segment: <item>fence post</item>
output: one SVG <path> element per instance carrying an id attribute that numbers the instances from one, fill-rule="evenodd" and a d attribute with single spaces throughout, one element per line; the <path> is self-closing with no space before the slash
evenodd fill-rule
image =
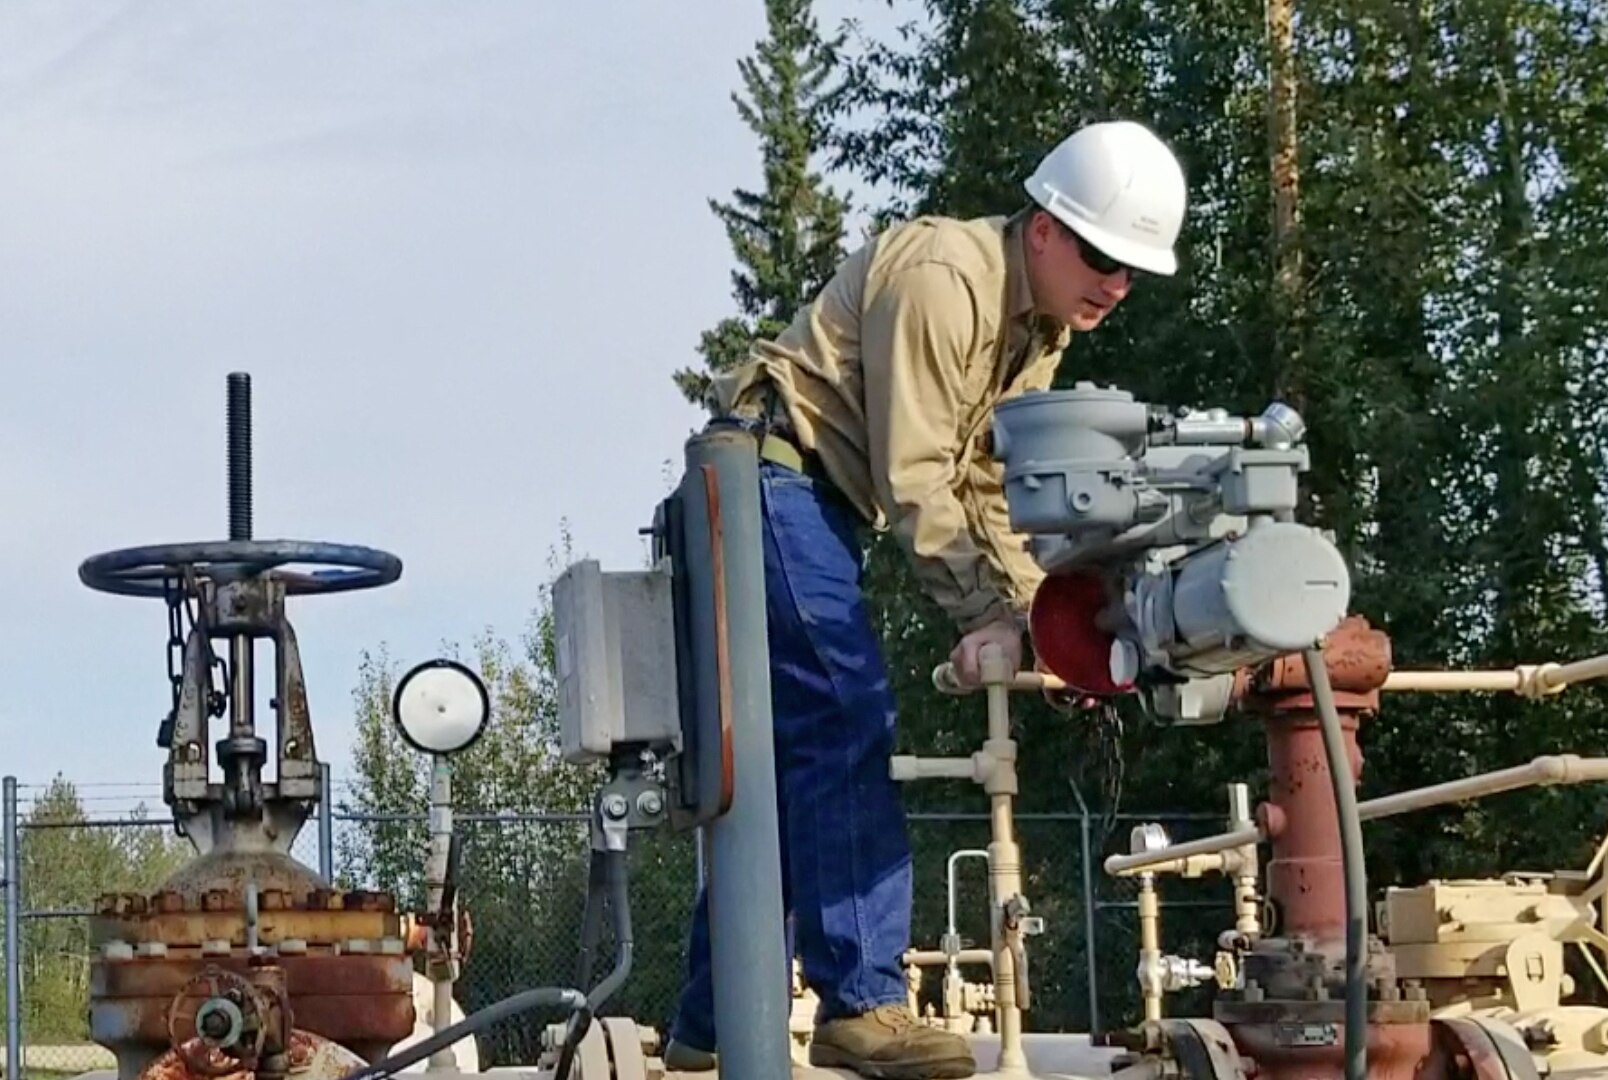
<path id="1" fill-rule="evenodd" d="M 14 1080 L 22 1075 L 20 978 L 21 966 L 19 925 L 21 916 L 19 839 L 20 835 L 17 808 L 17 780 L 13 775 L 3 779 L 4 881 L 5 909 L 4 923 L 6 986 L 6 1076 Z"/>
<path id="2" fill-rule="evenodd" d="M 1088 990 L 1089 1032 L 1091 1037 L 1101 1034 L 1098 999 L 1098 978 L 1096 958 L 1096 898 L 1092 862 L 1089 809 L 1076 782 L 1069 780 L 1075 798 L 1079 806 L 1079 814 L 1086 965 Z"/>
<path id="3" fill-rule="evenodd" d="M 332 781 L 331 767 L 328 762 L 320 762 L 320 797 L 318 818 L 319 836 L 319 853 L 320 873 L 326 884 L 332 885 L 334 876 Z"/>

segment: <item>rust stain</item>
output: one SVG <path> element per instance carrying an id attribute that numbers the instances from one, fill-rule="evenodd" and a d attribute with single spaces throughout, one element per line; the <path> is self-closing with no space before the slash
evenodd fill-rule
<path id="1" fill-rule="evenodd" d="M 251 1080 L 255 1075 L 254 1071 L 215 1049 L 208 1048 L 198 1039 L 190 1039 L 177 1049 L 171 1048 L 152 1061 L 140 1074 L 140 1080 Z M 363 1059 L 337 1042 L 307 1030 L 293 1029 L 287 1050 L 290 1074 L 301 1080 L 338 1080 L 362 1068 L 365 1063 Z"/>
<path id="2" fill-rule="evenodd" d="M 413 965 L 406 956 L 311 955 L 278 957 L 289 991 L 290 1007 L 297 1026 L 343 1043 L 398 1041 L 412 1032 L 416 1018 L 412 994 Z M 167 1014 L 187 982 L 210 965 L 246 977 L 251 967 L 245 956 L 177 958 L 171 956 L 112 963 L 96 962 L 91 969 L 91 1028 L 96 1040 L 105 1044 L 128 1043 L 168 1046 Z M 177 1005 L 182 1010 L 197 1009 L 202 995 L 192 994 Z"/>
<path id="3" fill-rule="evenodd" d="M 1278 1030 L 1283 1023 L 1242 1023 L 1231 1026 L 1231 1034 L 1241 1054 L 1256 1060 L 1259 1080 L 1341 1080 L 1345 1074 L 1343 1024 L 1336 1024 L 1334 1041 L 1327 1045 L 1287 1045 Z M 1425 1070 L 1439 1057 L 1429 1022 L 1395 1022 L 1379 1019 L 1369 1024 L 1367 1044 L 1369 1080 L 1422 1080 L 1431 1073 Z M 1303 1023 L 1301 1005 L 1292 1005 L 1284 1022 Z"/>
<path id="4" fill-rule="evenodd" d="M 244 947 L 246 939 L 243 906 L 220 906 L 201 912 L 173 911 L 141 916 L 98 915 L 92 919 L 92 941 L 98 945 L 115 939 L 133 943 L 162 942 L 175 951 L 198 947 L 206 941 L 226 940 L 236 947 Z M 294 939 L 316 946 L 351 940 L 402 939 L 404 935 L 401 917 L 388 911 L 306 910 L 260 907 L 258 924 L 259 940 L 267 946 Z"/>
<path id="5" fill-rule="evenodd" d="M 718 474 L 713 465 L 706 464 L 702 468 L 709 520 L 715 616 L 717 680 L 719 696 L 722 783 L 719 813 L 726 813 L 730 808 L 734 792 L 734 761 L 731 734 L 733 706 L 731 695 L 731 674 L 724 574 L 723 525 L 718 487 Z"/>
<path id="6" fill-rule="evenodd" d="M 1389 635 L 1372 627 L 1363 616 L 1350 616 L 1326 639 L 1323 654 L 1331 685 L 1341 708 L 1377 710 L 1379 691 L 1392 669 L 1392 656 Z M 1258 670 L 1243 690 L 1249 703 L 1276 708 L 1310 709 L 1313 705 L 1310 682 L 1303 657 L 1298 653 L 1276 659 Z"/>

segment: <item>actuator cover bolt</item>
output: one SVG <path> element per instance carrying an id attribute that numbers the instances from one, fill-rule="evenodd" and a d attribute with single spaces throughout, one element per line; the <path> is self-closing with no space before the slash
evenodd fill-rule
<path id="1" fill-rule="evenodd" d="M 612 819 L 622 819 L 628 814 L 629 806 L 624 796 L 616 793 L 608 796 L 603 800 L 602 808 L 605 815 Z"/>
<path id="2" fill-rule="evenodd" d="M 663 801 L 659 792 L 650 790 L 642 792 L 638 797 L 637 806 L 639 812 L 646 816 L 656 816 L 663 810 Z"/>

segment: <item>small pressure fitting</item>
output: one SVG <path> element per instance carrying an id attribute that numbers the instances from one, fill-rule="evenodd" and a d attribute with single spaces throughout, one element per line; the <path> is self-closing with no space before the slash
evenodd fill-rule
<path id="1" fill-rule="evenodd" d="M 1277 838 L 1283 834 L 1287 825 L 1287 818 L 1283 809 L 1274 803 L 1264 802 L 1258 806 L 1255 812 L 1255 821 L 1267 839 L 1272 840 Z"/>

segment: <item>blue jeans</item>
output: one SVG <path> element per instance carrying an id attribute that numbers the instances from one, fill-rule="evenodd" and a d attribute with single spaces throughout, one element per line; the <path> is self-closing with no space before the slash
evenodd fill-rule
<path id="1" fill-rule="evenodd" d="M 759 470 L 784 902 L 807 983 L 821 1000 L 820 1020 L 856 1014 L 907 997 L 900 958 L 909 946 L 912 869 L 900 792 L 888 773 L 895 735 L 895 710 L 880 647 L 861 594 L 863 562 L 857 534 L 859 516 L 828 483 L 764 461 Z M 678 1042 L 707 1051 L 716 1049 L 706 894 L 699 892 L 690 936 L 687 978 L 671 1033 Z"/>

